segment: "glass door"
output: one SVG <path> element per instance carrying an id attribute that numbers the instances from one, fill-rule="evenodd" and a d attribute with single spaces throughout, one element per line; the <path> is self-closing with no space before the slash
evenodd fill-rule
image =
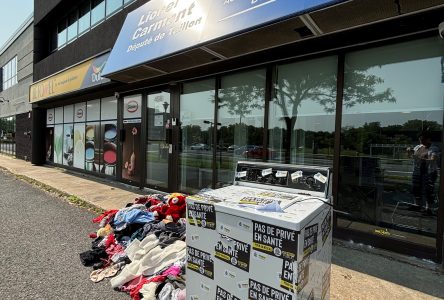
<path id="1" fill-rule="evenodd" d="M 147 114 L 147 137 L 146 160 L 146 184 L 151 188 L 163 190 L 168 190 L 169 184 L 169 158 L 172 153 L 171 140 L 171 129 L 172 129 L 170 108 L 171 110 L 170 93 L 166 91 L 161 91 L 163 92 L 148 95 L 146 116 Z"/>
<path id="2" fill-rule="evenodd" d="M 123 106 L 123 122 L 120 140 L 121 146 L 122 168 L 121 175 L 123 180 L 135 185 L 139 185 L 140 183 L 142 170 L 141 165 L 142 162 L 141 157 L 141 122 L 142 100 L 142 95 L 132 95 L 130 96 L 124 97 Z"/>

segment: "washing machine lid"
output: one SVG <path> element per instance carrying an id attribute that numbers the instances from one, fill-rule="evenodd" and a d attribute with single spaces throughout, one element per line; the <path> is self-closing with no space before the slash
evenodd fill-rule
<path id="1" fill-rule="evenodd" d="M 285 164 L 267 163 L 259 162 L 239 161 L 235 172 L 234 185 L 284 192 L 293 194 L 315 196 L 329 199 L 331 192 L 331 183 L 332 173 L 331 168 L 327 167 L 312 166 Z"/>

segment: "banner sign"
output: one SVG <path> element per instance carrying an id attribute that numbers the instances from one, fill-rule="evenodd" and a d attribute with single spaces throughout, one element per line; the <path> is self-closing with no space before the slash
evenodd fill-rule
<path id="1" fill-rule="evenodd" d="M 315 9 L 317 7 L 338 2 L 341 0 L 152 0 L 128 14 L 120 33 L 111 53 L 110 59 L 103 72 L 104 76 L 151 61 L 158 58 L 178 52 L 185 49 L 262 25 Z"/>
<path id="2" fill-rule="evenodd" d="M 40 101 L 49 98 L 67 93 L 76 91 L 105 83 L 110 81 L 109 79 L 102 77 L 102 72 L 104 67 L 107 62 L 110 52 L 92 59 L 91 59 L 45 79 L 37 82 L 31 85 L 29 98 L 31 103 Z"/>

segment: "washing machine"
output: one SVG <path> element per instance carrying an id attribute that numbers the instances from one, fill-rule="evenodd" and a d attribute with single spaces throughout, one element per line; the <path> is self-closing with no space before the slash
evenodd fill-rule
<path id="1" fill-rule="evenodd" d="M 331 168 L 255 162 L 238 162 L 233 184 L 216 190 L 209 190 L 187 198 L 187 299 L 197 300 L 218 299 L 269 299 L 284 300 L 329 299 L 332 239 Z"/>

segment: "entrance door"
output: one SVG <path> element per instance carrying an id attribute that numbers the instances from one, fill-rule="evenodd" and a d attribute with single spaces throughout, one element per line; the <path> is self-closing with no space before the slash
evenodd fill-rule
<path id="1" fill-rule="evenodd" d="M 142 95 L 132 95 L 130 96 L 124 97 L 123 106 L 123 121 L 120 139 L 121 147 L 121 172 L 122 180 L 129 182 L 131 184 L 139 186 L 140 185 L 142 170 L 142 160 L 140 148 L 141 148 L 141 122 L 142 100 Z"/>
<path id="2" fill-rule="evenodd" d="M 167 191 L 171 182 L 169 179 L 170 171 L 169 173 L 170 157 L 172 153 L 171 138 L 171 129 L 172 129 L 170 108 L 171 109 L 170 95 L 169 91 L 163 91 L 158 93 L 149 94 L 147 98 L 147 130 L 146 165 L 146 185 L 154 189 Z"/>

